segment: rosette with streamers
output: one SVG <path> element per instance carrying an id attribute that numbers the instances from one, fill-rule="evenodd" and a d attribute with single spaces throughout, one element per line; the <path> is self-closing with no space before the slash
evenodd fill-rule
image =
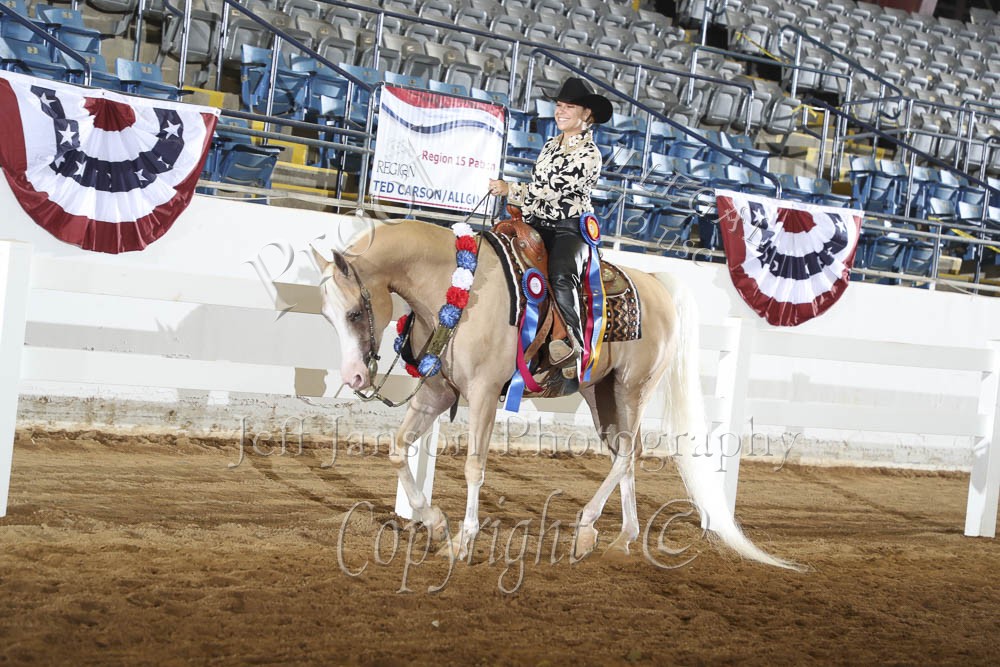
<path id="1" fill-rule="evenodd" d="M 580 219 L 580 228 L 583 237 L 591 249 L 586 264 L 584 286 L 587 310 L 585 320 L 581 368 L 583 381 L 589 381 L 592 369 L 596 366 L 599 358 L 606 325 L 605 313 L 605 298 L 598 250 L 601 239 L 599 219 L 592 213 L 584 213 Z"/>
<path id="2" fill-rule="evenodd" d="M 527 303 L 520 322 L 516 356 L 517 365 L 510 382 L 504 408 L 512 412 L 518 412 L 525 387 L 534 392 L 541 392 L 542 388 L 535 381 L 524 357 L 524 351 L 535 338 L 539 322 L 539 306 L 545 298 L 546 290 L 544 276 L 536 269 L 530 268 L 523 274 L 522 287 Z"/>

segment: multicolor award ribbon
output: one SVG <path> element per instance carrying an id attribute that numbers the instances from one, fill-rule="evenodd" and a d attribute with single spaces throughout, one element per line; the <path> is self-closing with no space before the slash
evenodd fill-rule
<path id="1" fill-rule="evenodd" d="M 519 332 L 516 356 L 517 367 L 512 375 L 504 407 L 507 411 L 518 412 L 525 387 L 532 392 L 542 392 L 542 387 L 536 383 L 524 357 L 525 350 L 535 338 L 539 322 L 539 307 L 546 295 L 546 287 L 544 277 L 538 269 L 530 268 L 523 275 L 521 287 L 527 301 L 519 326 Z"/>
<path id="2" fill-rule="evenodd" d="M 581 365 L 583 381 L 589 381 L 593 369 L 599 360 L 606 323 L 604 315 L 605 309 L 605 300 L 598 248 L 601 240 L 600 223 L 594 213 L 584 213 L 580 219 L 580 229 L 584 239 L 590 247 L 590 253 L 586 264 L 584 287 L 588 312 L 586 317 Z"/>

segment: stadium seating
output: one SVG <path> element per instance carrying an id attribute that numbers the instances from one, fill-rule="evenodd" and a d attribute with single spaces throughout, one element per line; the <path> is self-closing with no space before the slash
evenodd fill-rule
<path id="1" fill-rule="evenodd" d="M 373 85 L 385 82 L 492 101 L 510 107 L 508 156 L 526 161 L 507 165 L 523 173 L 555 125 L 550 96 L 571 70 L 532 51 L 535 46 L 556 47 L 559 58 L 627 94 L 635 92 L 641 108 L 614 96 L 615 117 L 594 132 L 607 163 L 605 187 L 650 178 L 651 197 L 598 194 L 597 199 L 609 214 L 647 215 L 650 221 L 638 235 L 647 240 L 663 229 L 689 240 L 698 228 L 706 247 L 719 247 L 710 220 L 671 210 L 661 177 L 690 179 L 702 185 L 773 195 L 774 187 L 757 168 L 768 170 L 792 133 L 819 130 L 803 104 L 811 96 L 844 102 L 849 90 L 856 103 L 845 108 L 860 120 L 892 131 L 926 155 L 969 169 L 970 176 L 1000 175 L 1000 26 L 995 13 L 972 12 L 968 23 L 922 16 L 853 0 L 782 2 L 772 0 L 680 1 L 676 21 L 620 0 L 353 0 L 350 7 L 316 0 L 249 0 L 242 4 L 262 19 L 363 81 L 349 101 L 347 79 L 283 39 L 274 94 L 274 114 L 318 123 L 317 137 L 334 138 L 338 129 L 364 127 Z M 953 169 L 911 155 L 885 138 L 870 155 L 836 154 L 846 171 L 782 177 L 784 197 L 808 202 L 862 207 L 871 215 L 981 222 L 1000 201 Z M 116 62 L 116 75 L 106 71 L 99 33 L 121 35 L 137 0 L 88 0 L 82 11 L 36 4 L 33 8 L 40 25 L 73 45 L 91 64 L 94 85 L 177 100 L 181 91 L 162 82 L 162 67 L 173 67 L 181 52 L 182 22 L 175 6 L 149 1 L 143 18 L 161 25 L 154 63 Z M 187 58 L 197 71 L 187 82 L 206 86 L 218 57 L 221 17 L 228 13 L 223 80 L 240 70 L 241 101 L 245 109 L 260 113 L 266 104 L 274 38 L 271 31 L 219 0 L 193 0 Z M 82 81 L 81 67 L 24 26 L 0 16 L 0 66 L 61 80 Z M 902 268 L 917 276 L 930 269 L 934 249 L 925 242 L 890 238 L 875 229 L 864 241 L 863 265 Z M 804 41 L 793 92 L 791 69 L 740 60 L 741 52 L 766 59 L 794 55 L 795 37 L 788 26 L 804 30 L 820 44 Z M 696 28 L 704 20 L 725 29 L 729 52 L 696 49 L 697 35 L 674 25 Z M 321 149 L 315 164 L 333 167 L 341 156 Z M 847 177 L 852 197 L 843 196 L 829 181 Z M 895 99 L 895 87 L 913 101 L 907 136 L 907 102 Z M 4 4 L 27 16 L 25 0 L 8 0 Z M 107 19 L 108 29 L 95 30 L 94 17 Z M 663 121 L 665 117 L 683 125 L 690 135 Z M 520 41 L 518 62 L 511 60 L 515 40 Z M 711 79 L 691 79 L 690 71 Z"/>
<path id="2" fill-rule="evenodd" d="M 272 174 L 280 151 L 277 147 L 253 144 L 248 135 L 227 130 L 226 127 L 235 127 L 248 128 L 248 123 L 242 119 L 225 118 L 217 129 L 203 169 L 202 177 L 210 181 L 251 187 L 266 188 L 270 187 Z M 214 194 L 214 190 L 209 188 L 199 190 L 207 194 Z"/>

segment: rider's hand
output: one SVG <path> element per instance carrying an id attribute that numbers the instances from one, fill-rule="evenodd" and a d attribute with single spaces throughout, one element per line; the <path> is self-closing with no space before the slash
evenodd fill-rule
<path id="1" fill-rule="evenodd" d="M 489 191 L 491 195 L 498 196 L 506 196 L 509 192 L 509 185 L 504 181 L 491 179 L 489 183 Z"/>

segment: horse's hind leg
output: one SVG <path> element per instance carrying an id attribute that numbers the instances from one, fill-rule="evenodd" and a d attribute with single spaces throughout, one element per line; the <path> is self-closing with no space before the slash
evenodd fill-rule
<path id="1" fill-rule="evenodd" d="M 590 553 L 596 545 L 598 533 L 594 525 L 601 514 L 606 502 L 626 471 L 625 464 L 629 457 L 619 456 L 617 437 L 618 428 L 614 397 L 615 383 L 613 376 L 608 376 L 591 387 L 581 391 L 591 410 L 595 426 L 604 444 L 610 449 L 612 457 L 612 467 L 594 495 L 581 512 L 574 547 L 574 557 L 580 559 Z"/>
<path id="2" fill-rule="evenodd" d="M 447 533 L 446 519 L 439 508 L 430 506 L 426 498 L 414 480 L 407 463 L 409 445 L 425 434 L 435 419 L 453 404 L 457 398 L 455 392 L 442 381 L 428 381 L 411 400 L 403 421 L 398 430 L 392 444 L 389 457 L 396 469 L 401 484 L 412 508 L 414 518 L 429 528 L 435 539 L 442 539 Z"/>
<path id="3" fill-rule="evenodd" d="M 596 426 L 604 442 L 611 450 L 612 464 L 611 470 L 581 514 L 573 556 L 579 559 L 588 554 L 595 547 L 598 533 L 594 526 L 615 487 L 619 486 L 621 491 L 623 516 L 621 533 L 610 546 L 611 550 L 628 553 L 629 544 L 637 539 L 640 529 L 637 514 L 634 473 L 636 461 L 640 453 L 639 424 L 643 408 L 648 398 L 648 392 L 643 390 L 631 391 L 619 380 L 610 376 L 594 386 L 591 391 L 584 392 L 584 396 L 591 408 Z"/>
<path id="4" fill-rule="evenodd" d="M 634 444 L 631 448 L 631 454 L 628 468 L 619 481 L 622 511 L 622 526 L 621 533 L 608 547 L 608 552 L 619 552 L 629 554 L 629 545 L 639 537 L 640 527 L 638 519 L 635 480 L 635 464 L 641 454 L 641 429 L 636 428 L 633 440 Z"/>

